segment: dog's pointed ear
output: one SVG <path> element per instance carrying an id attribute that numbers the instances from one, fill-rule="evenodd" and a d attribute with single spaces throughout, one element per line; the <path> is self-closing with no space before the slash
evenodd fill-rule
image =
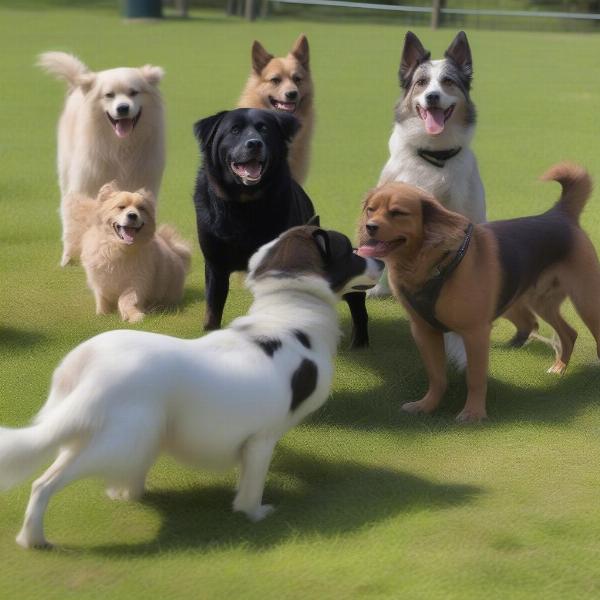
<path id="1" fill-rule="evenodd" d="M 467 37 L 464 31 L 460 31 L 456 36 L 448 48 L 445 52 L 444 56 L 454 62 L 464 73 L 469 81 L 471 80 L 473 72 L 472 59 L 471 52 Z"/>
<path id="2" fill-rule="evenodd" d="M 291 53 L 300 63 L 304 69 L 309 70 L 309 46 L 307 38 L 305 34 L 301 34 L 295 42 L 292 48 Z"/>
<path id="3" fill-rule="evenodd" d="M 211 146 L 218 128 L 225 116 L 230 111 L 222 111 L 213 115 L 200 120 L 195 123 L 193 127 L 194 136 L 199 143 L 200 147 L 203 152 L 207 151 Z"/>
<path id="4" fill-rule="evenodd" d="M 300 121 L 294 116 L 288 113 L 277 111 L 268 111 L 275 119 L 279 127 L 286 142 L 290 142 L 301 127 Z"/>
<path id="5" fill-rule="evenodd" d="M 403 89 L 407 89 L 410 85 L 414 72 L 419 65 L 430 59 L 430 52 L 425 49 L 417 36 L 412 31 L 407 31 L 405 38 L 399 72 L 400 85 Z"/>
<path id="6" fill-rule="evenodd" d="M 155 197 L 153 193 L 151 191 L 146 188 L 141 188 L 133 192 L 140 195 L 145 199 L 149 201 L 154 204 L 155 202 Z"/>
<path id="7" fill-rule="evenodd" d="M 111 196 L 120 191 L 118 186 L 116 180 L 112 180 L 112 181 L 103 185 L 100 189 L 97 197 L 100 202 L 103 202 L 109 199 Z"/>
<path id="8" fill-rule="evenodd" d="M 86 94 L 90 91 L 94 84 L 96 80 L 96 73 L 90 72 L 81 74 L 77 79 L 77 82 L 83 93 Z"/>
<path id="9" fill-rule="evenodd" d="M 252 60 L 252 66 L 254 71 L 258 74 L 260 74 L 267 64 L 275 57 L 267 51 L 262 45 L 259 41 L 255 40 L 253 43 L 251 52 Z"/>
<path id="10" fill-rule="evenodd" d="M 319 215 L 315 214 L 306 222 L 307 227 L 308 226 L 315 226 L 320 227 L 320 219 Z"/>
<path id="11" fill-rule="evenodd" d="M 148 65 L 149 64 L 140 67 L 140 71 L 145 80 L 151 85 L 157 86 L 162 79 L 164 77 L 165 73 L 164 69 L 158 66 Z"/>
<path id="12" fill-rule="evenodd" d="M 311 234 L 323 259 L 327 263 L 329 262 L 331 255 L 329 234 L 325 230 L 318 228 Z"/>

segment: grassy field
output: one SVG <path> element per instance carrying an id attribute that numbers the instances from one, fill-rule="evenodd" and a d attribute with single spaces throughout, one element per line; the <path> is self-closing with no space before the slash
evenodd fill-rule
<path id="1" fill-rule="evenodd" d="M 512 332 L 506 322 L 494 328 L 488 404 L 490 423 L 478 427 L 458 426 L 452 421 L 465 399 L 463 378 L 454 374 L 445 405 L 434 417 L 415 418 L 399 413 L 399 405 L 424 393 L 426 379 L 401 309 L 391 300 L 371 302 L 372 349 L 351 353 L 343 340 L 331 401 L 308 422 L 287 435 L 279 445 L 264 495 L 278 510 L 256 526 L 230 511 L 235 476 L 194 472 L 163 458 L 150 473 L 148 493 L 140 504 L 113 503 L 104 496 L 101 482 L 89 480 L 72 485 L 53 500 L 47 516 L 47 535 L 60 545 L 54 552 L 25 552 L 14 543 L 29 492 L 28 483 L 0 496 L 0 597 L 19 598 L 280 598 L 588 598 L 600 596 L 600 514 L 598 504 L 600 449 L 600 375 L 591 337 L 569 307 L 566 312 L 580 332 L 572 364 L 562 379 L 544 373 L 553 360 L 547 348 L 534 344 L 515 352 L 503 347 Z M 318 123 L 308 190 L 326 225 L 352 234 L 362 196 L 374 183 L 386 157 L 404 27 L 380 25 L 301 22 L 282 19 L 250 24 L 207 11 L 186 22 L 126 25 L 108 10 L 20 10 L 0 7 L 1 92 L 0 97 L 0 423 L 14 426 L 26 424 L 43 403 L 53 368 L 67 351 L 90 336 L 122 325 L 116 317 L 96 317 L 82 268 L 59 269 L 58 192 L 55 171 L 55 127 L 65 91 L 33 66 L 37 53 L 50 49 L 73 51 L 95 69 L 153 62 L 167 69 L 163 87 L 168 119 L 168 158 L 160 204 L 161 220 L 175 224 L 196 248 L 184 305 L 178 313 L 150 315 L 139 328 L 185 337 L 200 336 L 203 301 L 202 260 L 196 246 L 191 192 L 199 155 L 190 128 L 195 119 L 234 105 L 248 71 L 250 42 L 257 37 L 273 52 L 284 53 L 302 30 L 310 39 L 317 90 Z M 588 35 L 482 32 L 469 32 L 475 59 L 475 95 L 480 117 L 475 147 L 487 193 L 490 219 L 544 211 L 557 197 L 559 187 L 535 181 L 548 166 L 565 157 L 580 162 L 600 178 L 597 109 L 600 99 L 600 80 L 597 75 L 600 37 Z M 226 310 L 226 322 L 246 311 L 250 298 L 236 278 Z M 455 32 L 417 30 L 436 56 L 443 51 Z M 600 244 L 600 208 L 596 197 L 582 218 L 587 231 Z M 347 309 L 340 305 L 343 328 L 349 330 Z"/>

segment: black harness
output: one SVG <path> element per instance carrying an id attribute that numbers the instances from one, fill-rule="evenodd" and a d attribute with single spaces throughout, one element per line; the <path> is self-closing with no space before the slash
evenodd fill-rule
<path id="1" fill-rule="evenodd" d="M 425 161 L 438 168 L 443 168 L 446 162 L 458 154 L 463 149 L 461 147 L 446 150 L 436 151 L 425 149 L 418 149 L 417 154 Z"/>
<path id="2" fill-rule="evenodd" d="M 465 232 L 465 237 L 461 245 L 452 260 L 441 268 L 439 262 L 436 266 L 437 272 L 434 276 L 427 280 L 421 288 L 415 292 L 411 293 L 402 285 L 401 290 L 404 297 L 413 310 L 426 321 L 435 329 L 448 332 L 448 328 L 435 317 L 435 306 L 444 284 L 458 266 L 464 257 L 470 244 L 474 226 L 470 222 Z M 450 250 L 443 255 L 441 262 L 450 254 Z"/>

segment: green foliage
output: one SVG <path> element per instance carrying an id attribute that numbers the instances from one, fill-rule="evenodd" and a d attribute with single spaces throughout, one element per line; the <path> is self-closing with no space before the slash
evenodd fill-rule
<path id="1" fill-rule="evenodd" d="M 544 373 L 553 360 L 547 348 L 536 343 L 516 352 L 503 347 L 512 332 L 508 323 L 498 322 L 493 334 L 488 402 L 490 423 L 479 427 L 457 426 L 452 419 L 462 406 L 466 391 L 462 376 L 454 374 L 444 407 L 433 417 L 414 418 L 399 413 L 399 404 L 420 397 L 427 382 L 402 311 L 393 300 L 371 302 L 372 349 L 352 354 L 342 342 L 333 394 L 327 405 L 305 425 L 289 433 L 278 447 L 265 494 L 278 510 L 264 522 L 255 525 L 230 512 L 235 477 L 192 471 L 163 458 L 150 473 L 148 493 L 140 504 L 113 503 L 104 496 L 100 481 L 80 481 L 54 498 L 47 516 L 47 534 L 60 545 L 55 552 L 24 552 L 14 542 L 30 490 L 26 484 L 0 496 L 0 595 L 4 598 L 265 598 L 557 599 L 599 596 L 599 488 L 600 374 L 591 337 L 568 306 L 566 313 L 580 333 L 571 367 L 562 379 Z M 160 221 L 171 223 L 196 243 L 191 193 L 199 155 L 190 128 L 195 119 L 234 105 L 249 70 L 249 49 L 254 38 L 276 53 L 284 53 L 302 30 L 310 38 L 318 115 L 311 173 L 307 187 L 325 225 L 353 234 L 362 196 L 375 182 L 385 160 L 393 106 L 399 92 L 396 76 L 405 25 L 347 24 L 279 19 L 251 24 L 213 12 L 197 12 L 188 22 L 122 23 L 114 11 L 58 9 L 41 13 L 13 8 L 0 11 L 0 48 L 3 68 L 0 119 L 0 241 L 0 424 L 23 426 L 43 404 L 53 368 L 71 347 L 99 332 L 124 326 L 116 317 L 98 317 L 81 267 L 59 269 L 60 238 L 55 160 L 55 132 L 65 88 L 33 67 L 37 53 L 54 48 L 74 52 L 93 68 L 154 63 L 167 69 L 162 86 L 168 118 L 168 158 L 160 204 Z M 490 219 L 542 212 L 558 197 L 558 186 L 535 180 L 549 165 L 566 158 L 584 163 L 595 177 L 600 176 L 597 123 L 600 85 L 596 72 L 600 38 L 590 35 L 468 31 L 475 61 L 474 97 L 480 112 L 475 147 L 487 193 Z M 176 313 L 150 315 L 139 328 L 188 338 L 200 335 L 203 308 L 202 260 L 197 249 L 183 307 Z M 251 300 L 235 277 L 224 320 L 243 314 Z M 435 57 L 441 55 L 455 32 L 416 30 Z M 596 243 L 600 243 L 600 210 L 595 197 L 582 218 Z M 340 306 L 343 330 L 349 330 L 347 308 Z"/>

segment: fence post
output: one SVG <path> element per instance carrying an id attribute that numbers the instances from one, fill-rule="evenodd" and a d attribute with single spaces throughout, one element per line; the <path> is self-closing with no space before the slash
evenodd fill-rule
<path id="1" fill-rule="evenodd" d="M 445 3 L 444 0 L 433 0 L 432 7 L 431 26 L 434 30 L 438 28 L 441 22 L 442 17 L 441 12 L 442 7 Z"/>
<path id="2" fill-rule="evenodd" d="M 254 21 L 256 17 L 256 13 L 255 0 L 245 0 L 245 18 L 250 21 Z"/>

